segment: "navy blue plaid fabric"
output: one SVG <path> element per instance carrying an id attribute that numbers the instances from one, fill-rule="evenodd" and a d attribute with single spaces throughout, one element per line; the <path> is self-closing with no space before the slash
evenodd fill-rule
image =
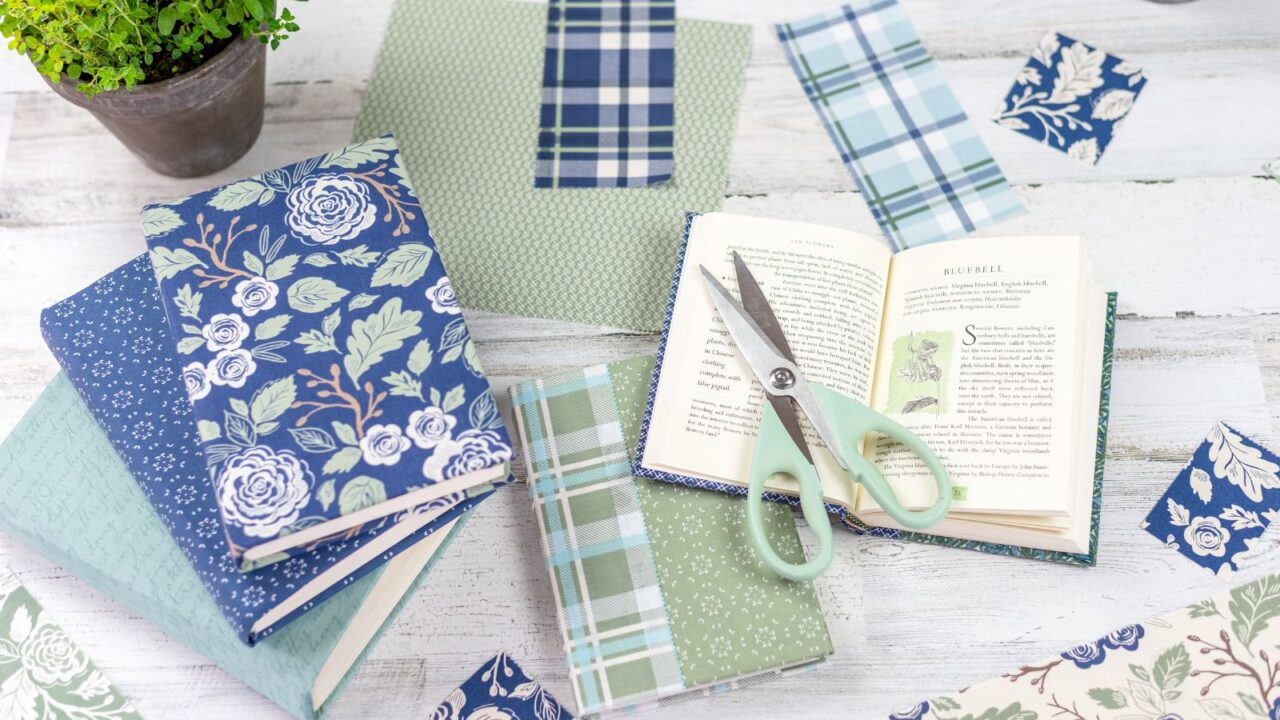
<path id="1" fill-rule="evenodd" d="M 639 187 L 671 180 L 674 168 L 674 122 L 675 0 L 550 0 L 535 188 L 562 188 Z"/>
<path id="2" fill-rule="evenodd" d="M 776 25 L 778 36 L 798 77 L 875 217 L 897 249 L 957 237 L 1023 212 L 1023 208 L 959 104 L 897 0 L 864 0 L 801 21 Z"/>

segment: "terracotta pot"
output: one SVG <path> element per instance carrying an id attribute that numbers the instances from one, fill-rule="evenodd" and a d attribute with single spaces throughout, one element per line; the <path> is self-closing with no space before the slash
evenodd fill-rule
<path id="1" fill-rule="evenodd" d="M 48 83 L 60 96 L 89 111 L 152 170 L 174 177 L 195 177 L 211 174 L 232 164 L 250 149 L 260 133 L 264 112 L 266 47 L 256 39 L 237 38 L 211 60 L 189 72 L 164 81 L 139 85 L 131 90 L 120 89 L 88 97 L 76 89 L 77 82 L 64 75 L 60 83 Z"/>

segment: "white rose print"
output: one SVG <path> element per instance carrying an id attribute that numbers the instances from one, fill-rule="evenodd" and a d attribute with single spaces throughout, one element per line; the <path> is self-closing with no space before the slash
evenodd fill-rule
<path id="1" fill-rule="evenodd" d="M 274 451 L 266 446 L 254 446 L 246 449 L 226 460 L 222 466 L 216 483 L 219 502 L 227 522 L 241 526 L 249 537 L 274 538 L 284 528 L 298 520 L 301 512 L 310 501 L 314 476 L 305 461 L 288 450 Z"/>
<path id="2" fill-rule="evenodd" d="M 377 213 L 365 184 L 345 175 L 326 174 L 309 177 L 291 190 L 287 198 L 288 212 L 286 222 L 290 228 L 304 243 L 312 245 L 331 245 L 354 238 L 374 223 Z"/>
<path id="3" fill-rule="evenodd" d="M 201 335 L 205 340 L 206 348 L 212 352 L 239 349 L 249 333 L 249 327 L 238 314 L 216 314 L 201 330 Z"/>
<path id="4" fill-rule="evenodd" d="M 279 291 L 278 285 L 261 277 L 256 277 L 238 282 L 230 302 L 235 306 L 241 308 L 246 316 L 251 317 L 263 311 L 269 310 L 275 307 Z"/>
<path id="5" fill-rule="evenodd" d="M 1225 555 L 1227 544 L 1231 537 L 1230 531 L 1222 525 L 1218 517 L 1194 517 L 1183 532 L 1184 539 L 1196 555 L 1204 556 L 1221 557 Z"/>
<path id="6" fill-rule="evenodd" d="M 458 420 L 438 407 L 433 406 L 411 413 L 406 433 L 420 449 L 432 449 L 442 442 L 451 439 L 452 431 Z"/>
<path id="7" fill-rule="evenodd" d="M 431 303 L 433 311 L 439 314 L 456 315 L 461 313 L 461 308 L 454 292 L 452 284 L 448 277 L 442 277 L 434 286 L 426 290 L 426 297 Z"/>
<path id="8" fill-rule="evenodd" d="M 209 380 L 213 385 L 241 388 L 249 377 L 255 372 L 257 365 L 250 352 L 242 348 L 233 350 L 225 350 L 221 352 L 208 364 L 207 369 Z"/>
<path id="9" fill-rule="evenodd" d="M 205 365 L 199 362 L 194 362 L 185 366 L 182 372 L 182 378 L 189 399 L 194 402 L 207 396 L 212 388 Z"/>
<path id="10" fill-rule="evenodd" d="M 377 466 L 391 466 L 399 462 L 401 454 L 411 446 L 411 440 L 402 434 L 401 428 L 393 424 L 383 424 L 370 426 L 365 435 L 360 441 L 360 447 L 363 454 L 363 458 L 366 463 Z"/>

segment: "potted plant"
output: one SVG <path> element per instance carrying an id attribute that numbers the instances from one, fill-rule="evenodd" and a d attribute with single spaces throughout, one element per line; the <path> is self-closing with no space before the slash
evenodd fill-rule
<path id="1" fill-rule="evenodd" d="M 207 175 L 231 164 L 248 152 L 262 128 L 265 88 L 265 46 L 275 47 L 299 28 L 287 7 L 278 11 L 271 0 L 0 0 L 0 35 L 8 39 L 10 48 L 28 56 L 49 85 L 62 97 L 88 110 L 150 168 L 166 175 L 188 177 Z"/>

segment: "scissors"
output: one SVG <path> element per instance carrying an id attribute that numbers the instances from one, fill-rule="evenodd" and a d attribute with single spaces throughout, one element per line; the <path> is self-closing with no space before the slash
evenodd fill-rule
<path id="1" fill-rule="evenodd" d="M 796 407 L 805 414 L 821 439 L 853 483 L 861 483 L 889 516 L 908 529 L 923 529 L 937 524 L 951 508 L 951 480 L 946 469 L 924 441 L 901 424 L 851 398 L 807 379 L 797 364 L 785 336 L 763 291 L 742 258 L 734 251 L 733 260 L 742 302 L 737 301 L 705 266 L 700 266 L 704 282 L 724 323 L 741 354 L 764 389 L 766 400 L 751 467 L 747 509 L 748 538 L 765 566 L 778 575 L 794 581 L 812 580 L 826 571 L 833 557 L 832 530 L 825 506 L 822 484 L 801 427 Z M 767 479 L 776 474 L 787 474 L 798 482 L 803 516 L 820 541 L 817 554 L 799 566 L 783 560 L 770 544 L 763 527 L 763 493 Z M 924 462 L 935 480 L 938 500 L 926 510 L 912 511 L 903 507 L 877 467 L 862 457 L 858 445 L 868 432 L 882 433 L 900 442 Z"/>

